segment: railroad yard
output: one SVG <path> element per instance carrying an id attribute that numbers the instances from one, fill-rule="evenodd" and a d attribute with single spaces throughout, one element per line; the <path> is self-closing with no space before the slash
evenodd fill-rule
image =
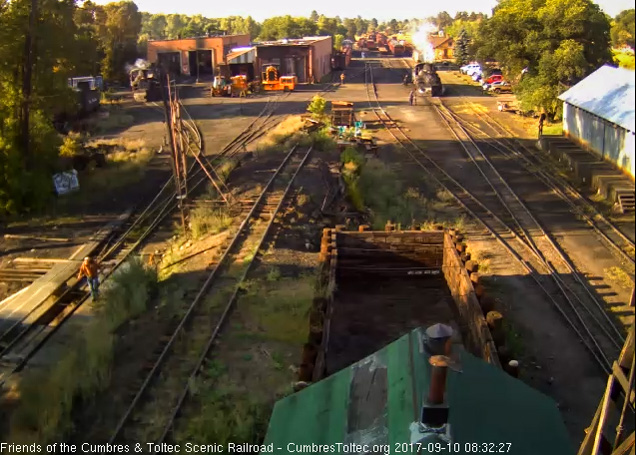
<path id="1" fill-rule="evenodd" d="M 443 97 L 419 97 L 415 106 L 409 103 L 410 86 L 402 83 L 414 64 L 408 57 L 353 58 L 341 84 L 338 71 L 321 83 L 300 85 L 292 92 L 268 92 L 246 97 L 218 98 L 208 96 L 209 83 L 177 83 L 187 157 L 187 222 L 183 225 L 180 201 L 175 197 L 163 106 L 160 102 L 136 103 L 130 94 L 109 112 L 132 116 L 132 125 L 105 133 L 104 140 L 141 141 L 151 155 L 139 180 L 106 193 L 90 195 L 69 208 L 61 204 L 46 218 L 9 224 L 0 243 L 0 274 L 25 277 L 1 283 L 0 373 L 4 389 L 2 439 L 23 443 L 53 439 L 62 431 L 70 442 L 133 444 L 140 442 L 206 443 L 263 442 L 274 402 L 371 354 L 414 329 L 440 322 L 452 325 L 463 339 L 479 339 L 463 313 L 458 315 L 452 277 L 426 276 L 427 271 L 447 265 L 399 265 L 422 275 L 392 275 L 395 258 L 380 254 L 377 263 L 364 262 L 379 246 L 338 239 L 338 253 L 326 261 L 326 241 L 342 233 L 430 231 L 457 245 L 457 260 L 462 259 L 483 312 L 481 325 L 495 312 L 502 318 L 504 343 L 485 337 L 491 364 L 505 368 L 510 360 L 518 360 L 520 380 L 555 400 L 573 446 L 581 443 L 634 319 L 634 211 L 617 214 L 548 152 L 539 149 L 534 119 L 497 110 L 497 102 L 506 96 L 486 93 L 453 65 L 439 66 L 438 73 L 446 91 Z M 362 211 L 347 180 L 348 169 L 334 140 L 321 129 L 325 119 L 310 121 L 306 110 L 314 97 L 353 103 L 355 114 L 379 147 L 361 155 L 365 162 L 357 189 L 362 195 Z M 82 258 L 92 252 L 103 264 L 103 295 L 96 304 L 74 276 Z M 319 283 L 335 256 L 340 267 L 335 287 Z M 52 269 L 67 279 L 51 278 L 65 285 L 48 292 Z M 129 295 L 119 296 L 108 285 L 115 280 Z M 121 297 L 122 305 L 112 309 L 102 301 Z M 11 295 L 33 281 L 21 299 Z M 372 277 L 356 275 L 366 267 L 374 270 Z M 408 256 L 432 258 L 428 250 Z M 122 268 L 136 273 L 118 279 Z M 320 326 L 320 338 L 312 341 L 315 326 Z M 58 386 L 73 381 L 75 390 Z M 329 300 L 326 310 L 315 305 Z"/>

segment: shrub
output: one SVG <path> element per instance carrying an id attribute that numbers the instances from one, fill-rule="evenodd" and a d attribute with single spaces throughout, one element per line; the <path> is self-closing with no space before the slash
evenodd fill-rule
<path id="1" fill-rule="evenodd" d="M 136 257 L 124 264 L 105 282 L 101 298 L 93 303 L 94 315 L 74 336 L 61 359 L 57 360 L 51 367 L 34 370 L 25 373 L 19 386 L 20 398 L 11 420 L 9 440 L 18 443 L 55 443 L 72 429 L 72 410 L 75 399 L 88 399 L 108 385 L 113 357 L 114 333 L 122 323 L 138 315 L 147 309 L 156 289 L 157 277 L 156 270 L 146 267 L 140 258 Z"/>
<path id="2" fill-rule="evenodd" d="M 74 133 L 70 133 L 68 136 L 64 137 L 62 145 L 59 148 L 59 152 L 60 156 L 65 157 L 74 157 L 78 155 L 82 152 L 82 147 L 79 134 Z"/>
<path id="3" fill-rule="evenodd" d="M 327 101 L 322 97 L 318 95 L 315 95 L 309 105 L 306 111 L 310 112 L 315 120 L 322 121 L 325 119 L 325 114 L 327 105 Z"/>

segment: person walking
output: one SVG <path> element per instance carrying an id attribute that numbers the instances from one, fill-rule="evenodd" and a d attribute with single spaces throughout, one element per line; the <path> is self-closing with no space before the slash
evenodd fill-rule
<path id="1" fill-rule="evenodd" d="M 404 75 L 403 82 L 404 86 L 407 86 L 409 82 L 409 75 L 408 73 Z"/>
<path id="2" fill-rule="evenodd" d="M 416 102 L 415 91 L 413 90 L 412 89 L 409 95 L 409 104 L 412 106 L 416 105 Z"/>
<path id="3" fill-rule="evenodd" d="M 340 85 L 344 85 L 345 78 L 345 74 L 343 73 L 341 73 L 340 78 Z"/>
<path id="4" fill-rule="evenodd" d="M 99 266 L 91 256 L 86 256 L 80 268 L 78 276 L 78 280 L 85 276 L 86 276 L 87 280 L 93 300 L 97 299 L 99 292 Z"/>
<path id="5" fill-rule="evenodd" d="M 538 130 L 538 134 L 539 138 L 542 136 L 544 123 L 547 117 L 545 113 L 541 113 L 539 120 Z"/>

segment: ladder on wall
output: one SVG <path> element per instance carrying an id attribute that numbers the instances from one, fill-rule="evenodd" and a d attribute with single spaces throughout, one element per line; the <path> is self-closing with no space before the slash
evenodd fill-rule
<path id="1" fill-rule="evenodd" d="M 586 435 L 580 447 L 578 455 L 626 455 L 635 453 L 635 435 L 633 430 L 627 437 L 625 433 L 624 424 L 632 425 L 634 420 L 634 326 L 633 324 L 617 361 L 615 361 L 608 379 L 607 387 L 590 426 L 586 431 Z M 618 418 L 618 426 L 613 430 L 608 422 L 613 418 Z"/>

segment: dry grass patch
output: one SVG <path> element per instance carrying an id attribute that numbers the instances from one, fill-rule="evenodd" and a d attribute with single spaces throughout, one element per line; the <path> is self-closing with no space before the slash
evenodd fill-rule
<path id="1" fill-rule="evenodd" d="M 259 143 L 257 150 L 260 151 L 274 147 L 284 142 L 296 133 L 302 130 L 305 123 L 301 116 L 296 115 L 288 117 L 277 125 L 270 131 L 269 131 Z"/>
<path id="2" fill-rule="evenodd" d="M 634 283 L 628 274 L 624 270 L 616 266 L 604 269 L 605 276 L 609 281 L 614 283 L 626 289 L 631 289 L 634 285 Z"/>
<path id="3" fill-rule="evenodd" d="M 77 399 L 88 400 L 109 385 L 115 332 L 121 324 L 145 311 L 153 296 L 157 280 L 155 269 L 146 268 L 138 257 L 126 263 L 105 282 L 101 297 L 97 302 L 92 303 L 93 317 L 75 333 L 73 342 L 69 343 L 62 357 L 50 366 L 24 373 L 19 388 L 19 401 L 10 421 L 10 433 L 6 439 L 11 442 L 31 444 L 35 442 L 41 444 L 57 442 L 72 430 L 72 411 L 74 403 Z"/>

